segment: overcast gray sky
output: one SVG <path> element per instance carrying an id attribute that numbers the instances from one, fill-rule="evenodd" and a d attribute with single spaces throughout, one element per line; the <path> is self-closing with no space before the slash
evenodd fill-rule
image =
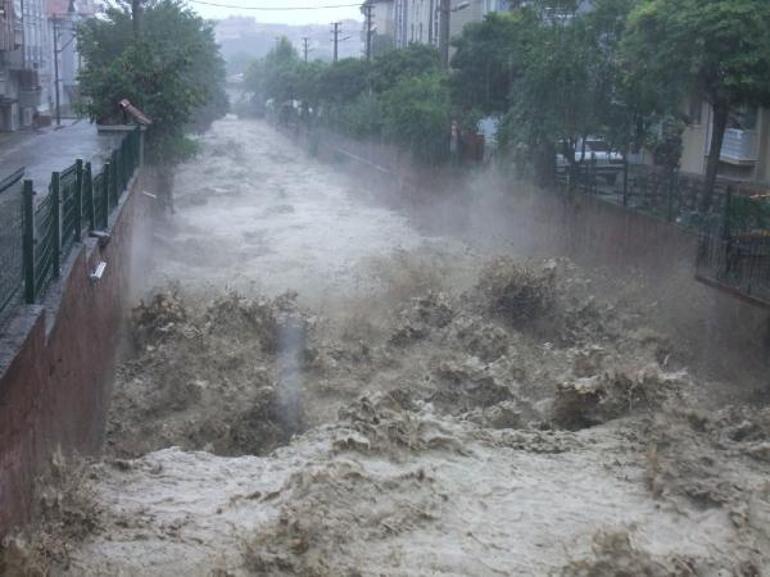
<path id="1" fill-rule="evenodd" d="M 352 18 L 360 20 L 362 17 L 357 3 L 353 0 L 206 0 L 207 5 L 197 1 L 189 0 L 189 5 L 205 18 L 214 18 L 221 19 L 231 15 L 251 16 L 262 22 L 281 23 L 296 25 L 317 24 L 325 24 L 335 21 Z M 313 10 L 289 10 L 293 8 L 304 8 L 313 6 Z M 253 10 L 246 7 L 270 8 L 271 10 Z M 354 5 L 350 6 L 331 8 L 323 8 L 327 6 L 339 6 L 342 5 Z M 208 4 L 223 4 L 229 7 L 213 6 Z M 272 10 L 273 8 L 282 8 L 279 10 Z M 228 6 L 235 6 L 239 8 L 232 8 Z"/>

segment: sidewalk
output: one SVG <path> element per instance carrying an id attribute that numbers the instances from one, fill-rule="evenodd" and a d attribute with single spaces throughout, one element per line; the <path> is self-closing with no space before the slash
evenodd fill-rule
<path id="1" fill-rule="evenodd" d="M 0 134 L 0 181 L 20 168 L 25 167 L 26 171 L 25 178 L 33 179 L 37 190 L 45 190 L 50 179 L 51 172 L 64 169 L 71 165 L 79 158 L 94 163 L 97 171 L 122 136 L 121 134 L 98 134 L 96 126 L 85 120 L 66 120 L 59 129 L 52 127 L 36 131 L 21 131 L 13 133 Z"/>

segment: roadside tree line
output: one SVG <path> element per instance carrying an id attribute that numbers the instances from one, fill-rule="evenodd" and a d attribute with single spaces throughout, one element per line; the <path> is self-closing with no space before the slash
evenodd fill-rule
<path id="1" fill-rule="evenodd" d="M 370 62 L 350 59 L 331 64 L 303 61 L 288 41 L 283 38 L 266 58 L 253 62 L 245 80 L 257 106 L 269 102 L 280 110 L 287 102 L 295 102 L 298 115 L 308 123 L 323 123 L 356 137 L 382 137 L 412 151 L 424 162 L 447 160 L 451 120 L 471 129 L 483 117 L 493 116 L 500 120 L 500 141 L 505 152 L 520 166 L 529 166 L 540 183 L 549 183 L 556 175 L 556 154 L 561 154 L 574 173 L 585 159 L 579 147 L 590 136 L 602 138 L 615 150 L 628 154 L 643 147 L 652 152 L 656 163 L 673 170 L 678 166 L 682 150 L 681 135 L 689 119 L 685 104 L 689 98 L 702 98 L 714 108 L 703 210 L 710 208 L 722 144 L 730 113 L 743 105 L 770 105 L 770 3 L 765 0 L 593 0 L 589 11 L 582 0 L 535 0 L 511 12 L 489 14 L 483 22 L 468 25 L 455 42 L 450 72 L 441 69 L 436 51 L 420 44 L 386 53 Z"/>
<path id="2" fill-rule="evenodd" d="M 84 64 L 79 77 L 80 91 L 80 113 L 101 124 L 123 121 L 119 102 L 126 98 L 153 120 L 146 133 L 146 150 L 148 162 L 159 165 L 172 164 L 190 156 L 195 150 L 195 143 L 186 136 L 190 131 L 203 129 L 227 111 L 228 103 L 225 91 L 225 65 L 215 41 L 212 24 L 205 21 L 179 0 L 134 0 L 131 4 L 109 5 L 103 15 L 83 22 L 78 31 L 78 45 Z"/>
<path id="3" fill-rule="evenodd" d="M 285 123 L 291 117 L 311 125 L 323 124 L 345 134 L 358 138 L 383 137 L 407 149 L 423 162 L 440 162 L 446 158 L 446 137 L 451 118 L 451 106 L 446 74 L 441 71 L 437 51 L 425 45 L 413 45 L 403 50 L 391 51 L 371 62 L 351 58 L 328 64 L 320 61 L 304 62 L 288 40 L 283 37 L 265 58 L 253 62 L 247 72 L 245 81 L 258 113 L 264 113 L 266 107 Z"/>

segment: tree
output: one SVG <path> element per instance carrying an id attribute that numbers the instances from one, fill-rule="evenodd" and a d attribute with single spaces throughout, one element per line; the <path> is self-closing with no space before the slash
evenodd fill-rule
<path id="1" fill-rule="evenodd" d="M 451 115 L 449 92 L 446 79 L 443 75 L 436 73 L 410 78 L 404 78 L 382 95 L 384 131 L 386 136 L 393 141 L 411 151 L 418 160 L 427 163 L 436 163 L 445 160 L 448 154 L 449 134 Z"/>
<path id="2" fill-rule="evenodd" d="M 306 122 L 322 122 L 334 129 L 358 138 L 383 137 L 411 151 L 417 159 L 426 162 L 435 162 L 446 158 L 451 117 L 449 93 L 445 75 L 440 71 L 438 55 L 434 48 L 414 45 L 402 50 L 395 50 L 378 57 L 372 62 L 360 59 L 344 59 L 332 64 L 302 62 L 289 42 L 282 39 L 266 57 L 251 64 L 246 81 L 257 100 L 274 99 L 278 105 L 287 100 L 299 100 Z"/>
<path id="3" fill-rule="evenodd" d="M 630 79 L 639 86 L 669 87 L 668 104 L 675 109 L 691 94 L 702 95 L 713 109 L 713 122 L 702 210 L 707 211 L 711 208 L 723 141 L 731 111 L 742 105 L 770 105 L 770 36 L 767 30 L 770 20 L 770 3 L 766 0 L 646 0 L 631 13 L 623 44 L 624 60 L 628 67 Z"/>
<path id="4" fill-rule="evenodd" d="M 325 67 L 319 78 L 319 85 L 320 99 L 325 102 L 340 105 L 352 102 L 358 98 L 367 88 L 370 65 L 365 60 L 350 58 L 346 58 Z"/>
<path id="5" fill-rule="evenodd" d="M 453 103 L 462 110 L 479 110 L 485 114 L 506 113 L 511 106 L 511 89 L 514 79 L 520 74 L 526 36 L 526 27 L 532 25 L 533 15 L 530 11 L 519 11 L 514 13 L 493 13 L 487 16 L 483 22 L 466 25 L 460 37 L 453 41 L 456 51 L 452 61 L 452 71 L 450 83 Z"/>
<path id="6" fill-rule="evenodd" d="M 133 21 L 130 9 L 109 8 L 104 19 L 89 19 L 78 30 L 79 47 L 85 63 L 79 78 L 82 97 L 81 112 L 97 122 L 119 121 L 122 115 L 118 103 L 125 98 L 147 113 L 153 121 L 147 133 L 148 158 L 151 162 L 168 163 L 180 160 L 190 148 L 184 136 L 194 123 L 200 126 L 223 114 L 228 107 L 224 91 L 225 65 L 219 54 L 211 26 L 177 0 L 154 0 L 144 6 L 142 12 L 142 32 L 139 38 L 134 37 Z"/>
<path id="7" fill-rule="evenodd" d="M 414 78 L 438 72 L 440 68 L 439 56 L 437 51 L 434 47 L 420 44 L 413 44 L 403 49 L 390 51 L 375 59 L 371 68 L 370 77 L 371 86 L 374 92 L 381 93 L 394 87 L 402 78 Z"/>
<path id="8" fill-rule="evenodd" d="M 503 142 L 510 147 L 527 147 L 540 184 L 550 184 L 555 173 L 555 157 L 558 149 L 570 165 L 571 174 L 575 175 L 583 156 L 576 154 L 579 141 L 594 133 L 601 124 L 599 112 L 604 101 L 606 81 L 601 64 L 601 53 L 596 38 L 587 24 L 586 18 L 574 12 L 560 12 L 558 18 L 543 4 L 535 4 L 530 22 L 522 31 L 521 73 L 514 80 L 511 101 L 511 108 L 506 116 L 503 129 Z M 560 10 L 575 9 L 574 4 L 560 5 Z"/>

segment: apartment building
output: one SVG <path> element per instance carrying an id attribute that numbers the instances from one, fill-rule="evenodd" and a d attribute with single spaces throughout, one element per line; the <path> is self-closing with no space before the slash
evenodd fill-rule
<path id="1" fill-rule="evenodd" d="M 49 35 L 46 23 L 45 0 L 4 0 L 0 23 L 0 131 L 12 131 L 33 124 L 43 92 L 40 73 L 45 71 Z M 43 84 L 46 79 L 43 73 Z"/>
<path id="2" fill-rule="evenodd" d="M 731 178 L 770 183 L 770 109 L 750 106 L 745 106 L 731 114 L 721 150 L 719 175 Z M 681 161 L 681 170 L 692 174 L 705 174 L 713 127 L 713 111 L 708 103 L 700 99 L 694 99 L 689 105 L 689 116 L 691 120 L 683 135 L 683 153 Z"/>
<path id="3" fill-rule="evenodd" d="M 441 0 L 387 0 L 383 1 L 371 0 L 377 4 L 392 4 L 392 9 L 394 44 L 396 48 L 403 48 L 413 43 L 438 45 Z M 510 0 L 450 0 L 449 5 L 450 29 L 450 37 L 455 37 L 461 34 L 464 27 L 468 23 L 481 21 L 486 14 L 497 11 L 505 11 L 510 9 Z"/>
<path id="4" fill-rule="evenodd" d="M 77 95 L 78 60 L 75 33 L 75 27 L 78 20 L 96 14 L 95 0 L 0 0 L 0 131 L 11 131 L 49 123 L 56 116 L 57 86 L 59 95 L 59 110 L 69 111 Z"/>
<path id="5" fill-rule="evenodd" d="M 367 22 L 365 17 L 362 33 L 362 39 L 365 44 L 367 37 L 367 25 L 371 25 L 372 44 L 373 54 L 376 56 L 383 51 L 393 48 L 395 44 L 395 0 L 366 0 L 361 8 L 362 14 L 366 17 L 367 11 L 371 10 L 371 22 Z"/>

